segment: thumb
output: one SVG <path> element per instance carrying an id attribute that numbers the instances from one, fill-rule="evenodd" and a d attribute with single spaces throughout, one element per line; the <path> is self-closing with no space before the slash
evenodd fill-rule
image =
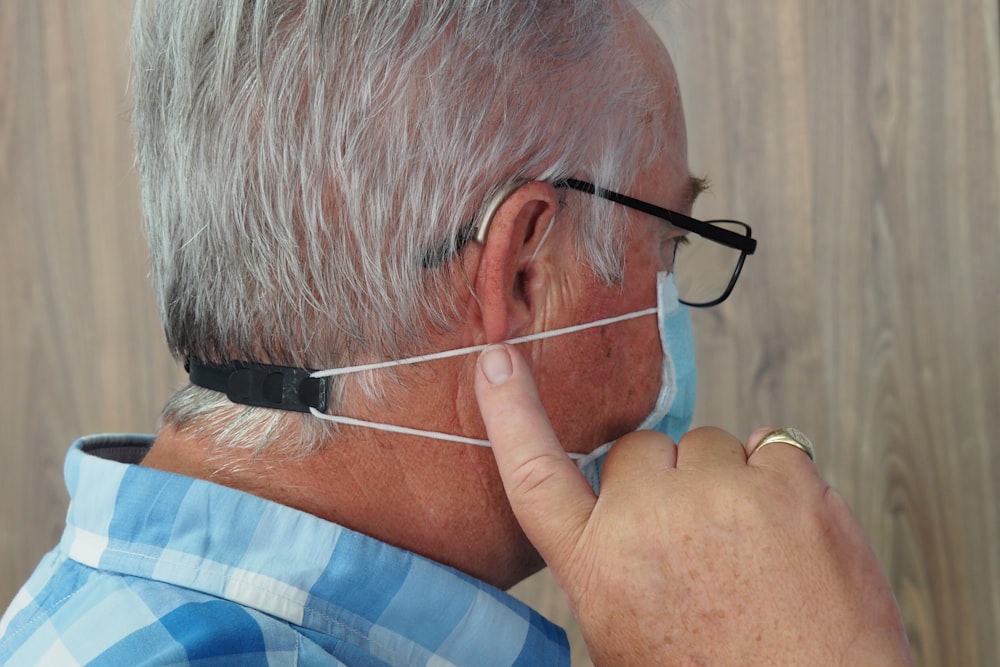
<path id="1" fill-rule="evenodd" d="M 509 345 L 493 345 L 483 351 L 479 358 L 475 380 L 475 391 L 481 413 L 504 486 L 513 511 L 525 533 L 548 564 L 558 573 L 560 565 L 570 560 L 593 510 L 597 498 L 576 465 L 563 450 L 541 405 L 530 369 L 520 354 Z"/>

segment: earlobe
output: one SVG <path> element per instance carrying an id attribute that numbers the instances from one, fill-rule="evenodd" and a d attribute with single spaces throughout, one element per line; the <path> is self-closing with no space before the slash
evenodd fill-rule
<path id="1" fill-rule="evenodd" d="M 532 296 L 539 287 L 536 282 L 544 279 L 546 272 L 537 270 L 536 262 L 545 261 L 544 257 L 537 257 L 537 252 L 560 206 L 559 196 L 550 182 L 533 181 L 514 186 L 491 200 L 484 210 L 490 217 L 483 220 L 477 230 L 477 237 L 484 246 L 476 275 L 476 288 L 486 342 L 499 342 L 524 331 L 530 324 L 533 318 Z"/>

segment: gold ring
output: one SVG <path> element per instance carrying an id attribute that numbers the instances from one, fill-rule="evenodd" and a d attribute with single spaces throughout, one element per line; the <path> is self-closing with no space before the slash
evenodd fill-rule
<path id="1" fill-rule="evenodd" d="M 815 461 L 814 454 L 814 448 L 809 438 L 800 431 L 794 428 L 788 427 L 774 430 L 767 434 L 760 442 L 755 449 L 751 452 L 751 456 L 767 445 L 775 443 L 782 443 L 790 445 L 803 451 L 811 460 Z"/>

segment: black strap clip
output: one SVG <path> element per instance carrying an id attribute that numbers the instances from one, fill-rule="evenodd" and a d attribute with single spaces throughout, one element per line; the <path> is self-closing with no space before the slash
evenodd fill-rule
<path id="1" fill-rule="evenodd" d="M 245 405 L 309 413 L 311 408 L 326 412 L 328 397 L 328 378 L 313 378 L 309 369 L 242 362 L 233 362 L 220 366 L 203 363 L 195 359 L 188 359 L 185 365 L 191 384 L 225 393 L 231 402 Z"/>

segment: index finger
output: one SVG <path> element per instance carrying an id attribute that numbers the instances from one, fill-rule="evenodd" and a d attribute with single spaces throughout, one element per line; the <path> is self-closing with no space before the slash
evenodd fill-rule
<path id="1" fill-rule="evenodd" d="M 582 534 L 596 501 L 596 496 L 576 465 L 562 448 L 540 401 L 532 375 L 522 356 L 509 345 L 494 345 L 483 351 L 478 361 L 475 382 L 476 397 L 508 499 L 522 529 L 549 565 L 558 570 L 558 563 L 567 557 Z"/>

